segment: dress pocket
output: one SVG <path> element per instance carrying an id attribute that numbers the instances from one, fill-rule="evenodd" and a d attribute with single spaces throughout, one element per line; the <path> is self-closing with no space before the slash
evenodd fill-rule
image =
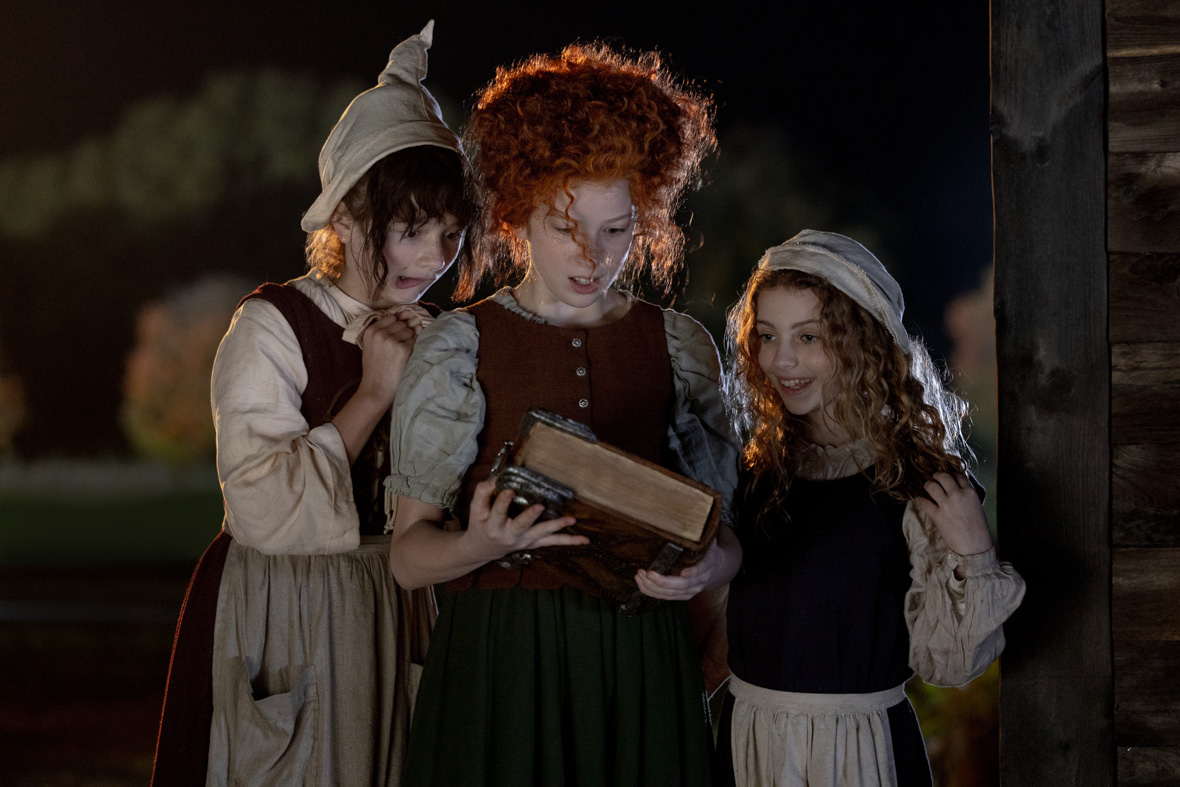
<path id="1" fill-rule="evenodd" d="M 312 784 L 320 782 L 321 754 L 317 738 L 319 707 L 315 665 L 305 668 L 289 691 L 256 700 L 245 664 L 240 664 L 234 701 L 227 709 L 226 727 L 228 735 L 228 784 L 246 786 Z"/>

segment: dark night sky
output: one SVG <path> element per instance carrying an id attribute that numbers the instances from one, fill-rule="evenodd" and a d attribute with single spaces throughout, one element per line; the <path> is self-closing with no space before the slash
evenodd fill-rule
<path id="1" fill-rule="evenodd" d="M 574 40 L 602 39 L 640 49 L 659 49 L 678 73 L 713 93 L 717 103 L 721 158 L 729 131 L 753 123 L 781 126 L 791 156 L 807 180 L 796 190 L 840 192 L 844 225 L 871 227 L 881 245 L 873 248 L 898 275 L 908 299 L 907 323 L 927 336 L 937 353 L 947 353 L 941 320 L 946 299 L 976 286 L 992 255 L 988 121 L 988 4 L 936 0 L 894 3 L 854 0 L 838 3 L 784 1 L 768 12 L 746 3 L 545 2 L 490 3 L 430 0 L 414 3 L 211 2 L 52 0 L 6 0 L 0 8 L 0 91 L 4 109 L 0 132 L 0 162 L 60 152 L 81 141 L 110 135 L 126 112 L 142 100 L 166 95 L 181 100 L 197 95 L 209 74 L 268 65 L 371 85 L 393 46 L 432 18 L 437 22 L 427 85 L 464 110 L 472 94 L 492 76 L 495 67 L 538 51 L 553 51 Z M 759 248 L 780 242 L 804 227 L 785 226 Z M 17 262 L 0 258 L 0 272 Z"/>
<path id="2" fill-rule="evenodd" d="M 463 105 L 497 65 L 539 50 L 553 50 L 572 40 L 600 38 L 664 52 L 677 71 L 712 91 L 718 102 L 723 155 L 726 128 L 743 121 L 776 122 L 786 128 L 797 154 L 809 158 L 817 171 L 864 192 L 871 205 L 890 211 L 897 253 L 932 247 L 930 275 L 954 289 L 971 285 L 990 255 L 987 113 L 988 87 L 988 6 L 939 2 L 780 2 L 774 11 L 752 10 L 752 3 L 720 2 L 714 7 L 685 3 L 485 3 L 436 0 L 414 3 L 185 3 L 136 0 L 100 4 L 86 0 L 7 0 L 0 14 L 0 86 L 6 110 L 0 133 L 0 158 L 54 151 L 78 140 L 107 133 L 136 101 L 163 93 L 181 97 L 195 93 L 209 72 L 268 64 L 369 81 L 375 76 L 391 46 L 433 17 L 437 23 L 429 83 Z M 944 254 L 944 267 L 932 262 Z"/>

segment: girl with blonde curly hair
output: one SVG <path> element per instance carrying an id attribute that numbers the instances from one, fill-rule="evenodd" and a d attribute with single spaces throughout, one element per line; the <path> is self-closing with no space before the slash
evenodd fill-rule
<path id="1" fill-rule="evenodd" d="M 1009 564 L 997 561 L 979 496 L 968 473 L 962 425 L 966 404 L 946 388 L 922 344 L 908 335 L 902 323 L 903 299 L 898 285 L 869 250 L 845 236 L 807 230 L 765 254 L 729 318 L 731 404 L 746 438 L 736 529 L 744 549 L 743 567 L 731 583 L 728 610 L 730 683 L 718 739 L 718 782 L 745 785 L 930 785 L 931 777 L 921 732 L 903 686 L 914 673 L 939 685 L 959 685 L 979 676 L 1004 648 L 1002 623 L 1021 601 L 1025 584 Z"/>
<path id="2" fill-rule="evenodd" d="M 541 505 L 510 514 L 511 491 L 497 494 L 488 477 L 497 453 L 530 408 L 541 408 L 586 424 L 601 440 L 713 486 L 729 500 L 736 482 L 737 446 L 724 412 L 717 352 L 705 329 L 685 315 L 644 302 L 615 285 L 643 278 L 666 290 L 682 265 L 682 235 L 672 218 L 684 189 L 696 183 L 702 157 L 714 144 L 710 101 L 675 83 L 654 54 L 628 57 L 601 46 L 571 46 L 556 56 L 537 56 L 499 73 L 481 94 L 467 127 L 465 147 L 472 155 L 481 213 L 472 263 L 461 267 L 460 289 L 470 294 L 485 276 L 507 285 L 483 301 L 444 315 L 421 333 L 395 406 L 392 491 L 398 495 L 389 563 L 406 588 L 447 583 L 418 695 L 406 777 L 409 784 L 707 785 L 711 732 L 700 666 L 685 603 L 703 590 L 725 585 L 741 561 L 736 540 L 726 526 L 701 563 L 672 577 L 641 570 L 634 578 L 639 591 L 663 601 L 650 611 L 628 616 L 615 603 L 577 590 L 539 560 L 520 565 L 505 556 L 542 547 L 573 549 L 588 542 L 562 530 L 574 521 L 567 517 L 540 522 Z"/>

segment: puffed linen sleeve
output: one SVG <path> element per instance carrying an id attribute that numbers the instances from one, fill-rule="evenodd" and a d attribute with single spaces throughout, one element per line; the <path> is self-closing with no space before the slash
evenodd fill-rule
<path id="1" fill-rule="evenodd" d="M 904 514 L 903 529 L 908 542 L 911 562 L 911 587 L 905 598 L 905 616 L 910 635 L 910 667 L 926 682 L 941 686 L 961 685 L 979 676 L 1000 655 L 1005 643 L 1002 624 L 1020 604 L 1025 592 L 1025 582 L 1009 563 L 997 561 L 994 547 L 978 555 L 960 556 L 949 549 L 932 522 L 910 501 Z M 964 580 L 955 579 L 954 572 L 959 565 L 963 568 Z"/>
<path id="2" fill-rule="evenodd" d="M 212 373 L 212 411 L 217 434 L 217 465 L 225 503 L 226 528 L 238 542 L 268 554 L 312 554 L 342 552 L 355 548 L 359 542 L 359 524 L 346 449 L 337 428 L 330 423 L 311 429 L 301 413 L 301 399 L 308 380 L 300 346 L 290 325 L 274 305 L 255 298 L 244 303 L 235 314 L 217 352 Z"/>
<path id="3" fill-rule="evenodd" d="M 391 431 L 392 473 L 386 482 L 389 498 L 399 495 L 415 499 L 443 509 L 454 510 L 464 474 L 476 457 L 478 436 L 483 427 L 485 400 L 476 377 L 479 335 L 473 315 L 462 311 L 444 313 L 421 332 L 406 369 L 394 404 Z"/>
<path id="4" fill-rule="evenodd" d="M 673 375 L 675 402 L 668 436 L 669 446 L 679 465 L 679 472 L 720 492 L 723 498 L 723 521 L 731 525 L 733 495 L 737 484 L 739 445 L 726 413 L 720 386 L 721 367 L 717 350 L 711 337 L 701 324 L 688 315 L 670 310 L 664 310 L 664 322 Z"/>

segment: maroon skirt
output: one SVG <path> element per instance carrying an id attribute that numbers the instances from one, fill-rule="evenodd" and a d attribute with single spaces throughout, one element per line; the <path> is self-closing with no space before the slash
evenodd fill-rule
<path id="1" fill-rule="evenodd" d="M 199 560 L 189 584 L 181 610 L 173 645 L 158 736 L 151 785 L 163 787 L 204 786 L 206 779 L 212 709 L 212 664 L 215 626 L 221 579 L 231 538 L 224 529 L 213 541 Z"/>

